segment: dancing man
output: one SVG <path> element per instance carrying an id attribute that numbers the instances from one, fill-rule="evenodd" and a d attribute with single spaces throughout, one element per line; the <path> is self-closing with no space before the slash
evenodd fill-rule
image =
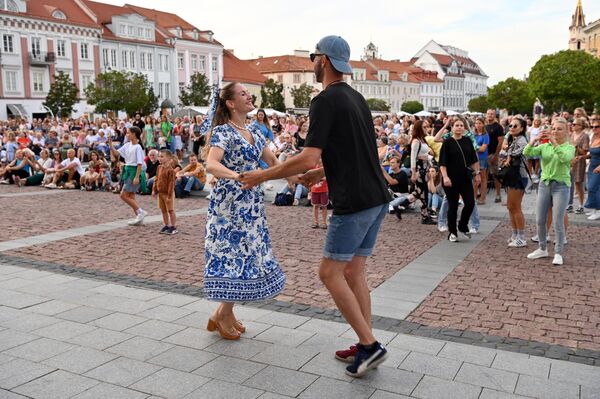
<path id="1" fill-rule="evenodd" d="M 336 358 L 352 364 L 346 368 L 346 374 L 355 377 L 361 377 L 369 370 L 376 367 L 386 359 L 387 351 L 374 337 L 371 325 L 371 300 L 366 278 L 365 265 L 367 257 L 371 255 L 379 229 L 391 200 L 379 163 L 373 124 L 366 100 L 344 81 L 344 74 L 352 73 L 349 44 L 340 36 L 325 36 L 316 46 L 316 52 L 310 55 L 317 81 L 323 84 L 323 91 L 312 100 L 309 113 L 310 123 L 305 146 L 302 152 L 283 163 L 265 170 L 244 172 L 240 179 L 247 190 L 265 181 L 305 173 L 299 178 L 303 184 L 309 186 L 318 182 L 326 174 L 333 205 L 333 214 L 328 230 L 318 275 L 328 289 L 340 311 L 357 334 L 359 343 L 348 350 L 336 351 Z M 315 166 L 321 156 L 324 168 L 309 170 Z"/>

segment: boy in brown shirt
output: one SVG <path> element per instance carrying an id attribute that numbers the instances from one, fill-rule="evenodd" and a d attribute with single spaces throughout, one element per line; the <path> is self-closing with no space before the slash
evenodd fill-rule
<path id="1" fill-rule="evenodd" d="M 164 226 L 159 233 L 164 234 L 177 234 L 176 223 L 176 216 L 174 208 L 174 191 L 176 175 L 173 166 L 173 155 L 169 149 L 164 149 L 160 151 L 159 160 L 160 165 L 158 167 L 152 192 L 153 198 L 158 197 L 158 205 L 162 214 Z"/>

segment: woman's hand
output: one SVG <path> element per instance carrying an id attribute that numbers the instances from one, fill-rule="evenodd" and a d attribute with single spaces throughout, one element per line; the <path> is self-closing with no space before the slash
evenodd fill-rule
<path id="1" fill-rule="evenodd" d="M 593 171 L 594 174 L 600 174 L 600 166 L 596 167 Z"/>
<path id="2" fill-rule="evenodd" d="M 136 185 L 140 184 L 140 179 L 139 177 L 135 177 L 133 180 L 133 184 Z"/>
<path id="3" fill-rule="evenodd" d="M 411 176 L 411 181 L 413 184 L 416 183 L 417 179 L 417 173 L 416 171 L 412 171 Z"/>

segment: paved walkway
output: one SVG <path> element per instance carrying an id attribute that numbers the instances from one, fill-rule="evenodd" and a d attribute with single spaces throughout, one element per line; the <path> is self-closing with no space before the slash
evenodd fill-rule
<path id="1" fill-rule="evenodd" d="M 214 304 L 199 298 L 141 289 L 0 264 L 0 279 L 4 288 L 0 288 L 0 397 L 5 398 L 191 398 L 370 398 L 374 399 L 413 398 L 562 398 L 597 399 L 600 392 L 600 368 L 544 358 L 381 331 L 375 333 L 389 347 L 390 359 L 362 380 L 344 376 L 343 365 L 333 358 L 332 351 L 352 344 L 356 340 L 346 324 L 331 322 L 248 307 L 239 307 L 237 313 L 249 329 L 240 342 L 225 341 L 203 329 Z"/>

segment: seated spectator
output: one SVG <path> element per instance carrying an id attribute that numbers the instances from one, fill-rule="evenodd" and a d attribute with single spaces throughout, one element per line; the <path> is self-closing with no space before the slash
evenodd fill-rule
<path id="1" fill-rule="evenodd" d="M 0 180 L 0 184 L 14 184 L 20 187 L 21 185 L 21 179 L 25 179 L 29 177 L 31 168 L 29 158 L 25 157 L 24 150 L 18 149 L 15 154 L 15 159 L 9 163 L 5 170 L 2 180 Z"/>
<path id="2" fill-rule="evenodd" d="M 178 198 L 184 198 L 190 195 L 192 190 L 203 190 L 206 183 L 206 172 L 204 166 L 198 160 L 197 156 L 194 154 L 190 154 L 189 159 L 189 164 L 184 168 L 179 171 L 176 175 L 177 177 L 175 187 L 175 193 Z"/>
<path id="3" fill-rule="evenodd" d="M 152 189 L 159 164 L 158 155 L 158 150 L 152 148 L 148 153 L 146 161 L 145 160 L 146 166 L 145 170 L 146 176 L 146 182 L 147 188 L 151 193 Z"/>
<path id="4" fill-rule="evenodd" d="M 26 186 L 37 186 L 41 184 L 43 180 L 45 173 L 46 168 L 52 166 L 52 160 L 49 156 L 49 150 L 43 149 L 40 154 L 40 158 L 36 161 L 35 157 L 35 153 L 31 150 L 24 150 L 25 156 L 29 159 L 31 168 L 31 175 L 24 180 L 21 180 L 21 183 Z"/>
<path id="5" fill-rule="evenodd" d="M 93 149 L 106 155 L 109 153 L 108 138 L 106 135 L 104 130 L 99 130 L 97 139 L 92 146 Z"/>
<path id="6" fill-rule="evenodd" d="M 52 150 L 51 158 L 52 162 L 49 167 L 45 168 L 44 175 L 42 182 L 42 186 L 45 187 L 52 182 L 54 177 L 55 171 L 60 165 L 62 161 L 61 152 L 57 149 Z"/>
<path id="7" fill-rule="evenodd" d="M 59 145 L 61 152 L 61 156 L 66 159 L 68 150 L 74 148 L 74 145 L 73 140 L 69 134 L 70 133 L 64 133 L 59 143 Z"/>
<path id="8" fill-rule="evenodd" d="M 28 148 L 31 144 L 31 140 L 28 136 L 27 132 L 25 130 L 21 130 L 19 133 L 17 140 L 20 149 L 24 149 Z"/>
<path id="9" fill-rule="evenodd" d="M 100 165 L 98 161 L 89 161 L 88 168 L 84 174 L 80 179 L 80 185 L 82 190 L 92 191 L 98 188 L 98 183 L 100 175 L 99 172 Z"/>
<path id="10" fill-rule="evenodd" d="M 45 147 L 45 140 L 41 131 L 36 131 L 34 139 L 33 137 L 31 148 L 35 154 L 39 156 L 41 152 Z"/>
<path id="11" fill-rule="evenodd" d="M 75 155 L 76 153 L 74 149 L 69 149 L 67 152 L 67 158 L 61 162 L 60 166 L 55 169 L 55 175 L 52 182 L 45 187 L 48 188 L 57 188 L 59 183 L 63 183 L 64 188 L 74 189 L 85 172 L 79 159 Z"/>
<path id="12" fill-rule="evenodd" d="M 48 150 L 51 151 L 54 149 L 59 147 L 59 142 L 56 130 L 51 130 L 48 132 L 48 136 L 45 141 L 45 145 Z"/>
<path id="13" fill-rule="evenodd" d="M 396 214 L 398 219 L 402 219 L 401 214 L 402 208 L 406 208 L 409 204 L 409 202 L 414 202 L 413 196 L 409 195 L 409 180 L 408 176 L 400 167 L 400 160 L 397 156 L 390 159 L 390 164 L 389 173 L 382 167 L 383 173 L 388 185 L 388 187 L 394 197 L 389 206 L 391 212 Z"/>
<path id="14" fill-rule="evenodd" d="M 5 148 L 6 152 L 6 157 L 7 163 L 8 163 L 12 162 L 15 158 L 16 151 L 19 149 L 19 144 L 17 143 L 15 133 L 11 131 L 9 131 L 6 136 Z"/>
<path id="15" fill-rule="evenodd" d="M 90 146 L 88 142 L 87 141 L 87 136 L 85 132 L 83 131 L 79 131 L 77 135 L 76 141 L 77 157 L 81 160 L 85 161 L 86 160 L 90 150 Z"/>
<path id="16" fill-rule="evenodd" d="M 110 175 L 111 187 L 112 193 L 119 194 L 121 190 L 120 179 L 123 165 L 119 158 L 111 154 Z"/>
<path id="17" fill-rule="evenodd" d="M 292 143 L 290 133 L 284 132 L 278 136 L 279 140 L 279 144 L 277 144 L 277 140 L 275 143 L 277 147 L 274 154 L 278 157 L 279 161 L 284 162 L 287 158 L 289 156 L 293 155 L 296 151 Z"/>
<path id="18" fill-rule="evenodd" d="M 299 183 L 292 185 L 286 183 L 278 192 L 277 194 L 294 194 L 294 199 L 292 205 L 296 206 L 300 205 L 300 203 L 303 198 L 307 198 L 310 191 L 308 188 Z"/>
<path id="19" fill-rule="evenodd" d="M 429 194 L 429 203 L 430 213 L 433 216 L 437 216 L 438 213 L 445 195 L 441 179 L 441 174 L 436 167 L 430 167 L 429 170 L 428 182 Z"/>

